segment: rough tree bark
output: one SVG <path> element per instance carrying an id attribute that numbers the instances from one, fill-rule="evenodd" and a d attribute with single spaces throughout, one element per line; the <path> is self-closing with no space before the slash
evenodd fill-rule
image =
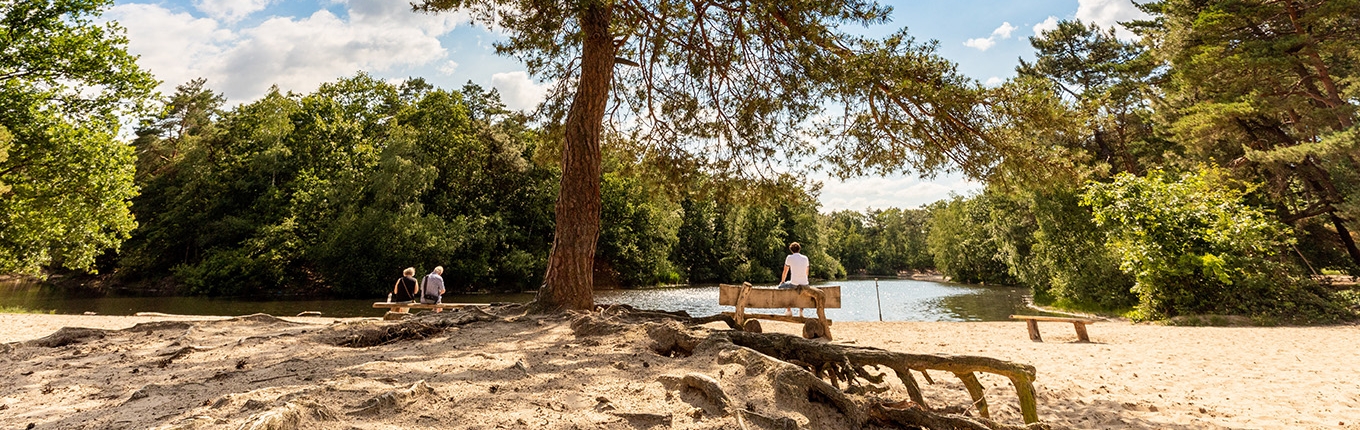
<path id="1" fill-rule="evenodd" d="M 600 186 L 601 168 L 600 142 L 615 60 L 616 49 L 609 30 L 613 12 L 610 5 L 594 1 L 582 10 L 578 19 L 583 37 L 581 69 L 577 90 L 564 125 L 564 139 L 559 196 L 555 206 L 555 234 L 544 282 L 530 310 L 537 312 L 551 312 L 561 310 L 589 310 L 593 305 L 593 284 L 592 267 L 600 224 L 601 196 Z"/>

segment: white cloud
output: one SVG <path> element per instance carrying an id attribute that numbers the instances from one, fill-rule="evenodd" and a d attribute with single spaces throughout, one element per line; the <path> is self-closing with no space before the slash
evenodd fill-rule
<path id="1" fill-rule="evenodd" d="M 535 108 L 539 103 L 543 101 L 547 93 L 548 86 L 535 83 L 524 70 L 505 73 L 497 73 L 492 75 L 492 87 L 498 91 L 507 108 L 515 110 L 527 110 Z"/>
<path id="2" fill-rule="evenodd" d="M 284 90 L 311 91 L 321 83 L 362 71 L 382 72 L 394 69 L 430 65 L 447 58 L 448 53 L 437 38 L 447 33 L 465 18 L 455 14 L 420 14 L 412 12 L 407 3 L 382 0 L 349 0 L 347 17 L 343 18 L 323 9 L 305 17 L 273 17 L 255 26 L 230 30 L 222 28 L 219 21 L 173 13 L 157 5 L 143 4 L 125 4 L 114 7 L 107 16 L 118 21 L 128 30 L 130 51 L 143 57 L 142 64 L 163 80 L 162 92 L 173 91 L 174 86 L 196 77 L 208 78 L 209 87 L 221 92 L 234 101 L 246 101 L 259 97 L 274 83 Z"/>
<path id="3" fill-rule="evenodd" d="M 862 211 L 867 209 L 906 208 L 912 208 L 949 198 L 951 194 L 965 194 L 982 189 L 982 184 L 957 177 L 948 176 L 927 180 L 900 175 L 894 175 L 885 177 L 852 178 L 843 182 L 829 179 L 822 179 L 823 186 L 820 196 L 823 212 L 842 210 Z"/>
<path id="4" fill-rule="evenodd" d="M 216 58 L 236 36 L 231 31 L 221 28 L 215 20 L 204 18 L 196 18 L 187 13 L 174 13 L 159 6 L 147 4 L 123 4 L 112 7 L 104 16 L 109 19 L 118 21 L 126 28 L 129 41 L 129 51 L 140 56 L 138 64 L 154 73 L 163 82 L 159 90 L 168 95 L 174 91 L 175 86 L 199 77 L 208 77 L 215 80 L 210 85 L 217 83 L 218 74 L 213 69 Z"/>
<path id="5" fill-rule="evenodd" d="M 1042 22 L 1033 26 L 1034 36 L 1042 36 L 1042 33 L 1046 31 L 1051 31 L 1057 29 L 1059 20 L 1054 16 L 1050 16 Z"/>
<path id="6" fill-rule="evenodd" d="M 1096 24 L 1102 27 L 1115 27 L 1117 36 L 1123 39 L 1133 39 L 1135 35 L 1117 24 L 1123 22 L 1139 19 L 1144 19 L 1150 17 L 1136 7 L 1131 0 L 1078 0 L 1079 5 L 1075 17 L 1083 22 Z"/>
<path id="7" fill-rule="evenodd" d="M 985 81 L 985 86 L 990 87 L 995 87 L 1003 83 L 1004 79 L 996 76 L 992 76 Z"/>
<path id="8" fill-rule="evenodd" d="M 1018 28 L 1007 22 L 1003 22 L 1001 26 L 993 30 L 990 36 L 986 38 L 975 38 L 969 39 L 964 42 L 965 46 L 977 49 L 981 51 L 986 51 L 996 44 L 997 39 L 1009 39 L 1013 31 Z"/>
<path id="9" fill-rule="evenodd" d="M 992 37 L 999 37 L 1002 39 L 1010 39 L 1012 32 L 1018 28 L 1014 26 L 1007 22 L 1003 22 L 1003 24 L 992 32 Z"/>
<path id="10" fill-rule="evenodd" d="M 450 60 L 439 66 L 438 69 L 439 72 L 444 75 L 449 76 L 453 75 L 456 71 L 459 65 L 457 62 Z"/>
<path id="11" fill-rule="evenodd" d="M 213 19 L 229 22 L 235 22 L 253 13 L 264 9 L 274 1 L 271 0 L 195 0 L 194 7 L 203 12 Z"/>
<path id="12" fill-rule="evenodd" d="M 977 49 L 981 51 L 985 51 L 995 45 L 995 40 L 991 37 L 987 38 L 977 38 L 969 39 L 963 43 L 965 46 Z"/>

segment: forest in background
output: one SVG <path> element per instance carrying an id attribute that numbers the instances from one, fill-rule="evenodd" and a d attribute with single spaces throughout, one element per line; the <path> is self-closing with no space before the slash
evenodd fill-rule
<path id="1" fill-rule="evenodd" d="M 1142 320 L 1193 314 L 1238 314 L 1271 320 L 1328 321 L 1353 317 L 1360 295 L 1318 284 L 1309 274 L 1360 274 L 1355 238 L 1360 137 L 1356 125 L 1360 6 L 1351 1 L 1245 3 L 1164 1 L 1142 6 L 1156 19 L 1128 24 L 1142 39 L 1122 41 L 1111 31 L 1068 21 L 1032 40 L 1037 59 L 1020 64 L 1017 77 L 993 89 L 972 83 L 998 127 L 989 132 L 989 147 L 959 169 L 988 185 L 984 192 L 916 208 L 819 213 L 816 185 L 793 175 L 749 179 L 690 169 L 657 148 L 619 134 L 605 136 L 601 224 L 595 267 L 597 286 L 628 287 L 683 283 L 776 281 L 788 241 L 802 242 L 818 279 L 937 270 L 953 280 L 1029 286 L 1038 301 L 1069 308 L 1125 312 Z M 115 284 L 209 295 L 322 294 L 353 297 L 378 296 L 404 267 L 443 265 L 455 291 L 536 289 L 552 242 L 560 144 L 552 124 L 504 109 L 495 93 L 470 84 L 456 91 L 431 87 L 418 77 L 394 85 L 362 74 L 323 85 L 310 95 L 274 91 L 258 100 L 231 108 L 200 79 L 161 99 L 152 96 L 153 78 L 137 68 L 118 32 L 88 21 L 90 10 L 25 12 L 28 2 L 5 6 L 8 43 L 0 56 L 0 152 L 1 272 L 31 274 L 55 270 L 92 271 Z M 116 140 L 121 117 L 143 116 L 132 144 Z M 40 44 L 57 34 L 73 43 Z"/>

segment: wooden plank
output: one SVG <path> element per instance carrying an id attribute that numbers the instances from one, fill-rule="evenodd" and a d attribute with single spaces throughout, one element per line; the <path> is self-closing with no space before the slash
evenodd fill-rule
<path id="1" fill-rule="evenodd" d="M 385 302 L 377 302 L 373 304 L 373 308 L 378 308 L 395 309 L 399 308 L 420 309 L 451 309 L 467 307 L 489 306 L 491 304 L 479 303 L 448 303 L 432 304 L 410 303 L 395 302 L 391 303 Z"/>
<path id="2" fill-rule="evenodd" d="M 744 308 L 817 308 L 814 299 L 800 294 L 797 289 L 780 289 L 772 287 L 751 287 Z M 737 305 L 738 297 L 741 286 L 737 285 L 720 284 L 719 305 L 732 306 Z M 840 286 L 816 286 L 826 294 L 825 308 L 841 308 Z"/>
<path id="3" fill-rule="evenodd" d="M 1069 318 L 1044 316 L 1022 315 L 1011 315 L 1009 318 L 1019 320 L 1044 321 L 1051 322 L 1066 322 L 1073 323 L 1080 322 L 1086 324 L 1092 324 L 1096 322 L 1096 320 L 1083 318 Z"/>
<path id="4" fill-rule="evenodd" d="M 758 314 L 746 313 L 744 315 L 746 320 L 757 319 L 761 319 L 785 322 L 803 324 L 811 320 L 817 320 L 817 318 L 809 317 L 803 317 L 768 314 Z M 734 312 L 721 312 L 723 314 L 736 317 Z M 829 326 L 832 322 L 831 320 L 827 320 Z"/>

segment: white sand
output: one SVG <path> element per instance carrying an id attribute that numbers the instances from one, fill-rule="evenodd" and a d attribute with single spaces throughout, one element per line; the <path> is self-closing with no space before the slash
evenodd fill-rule
<path id="1" fill-rule="evenodd" d="M 574 336 L 564 318 L 506 323 L 477 323 L 421 340 L 410 340 L 366 348 L 343 348 L 317 341 L 366 319 L 287 318 L 304 324 L 273 324 L 209 317 L 140 317 L 0 314 L 0 342 L 34 340 L 66 327 L 121 329 L 149 321 L 199 321 L 189 326 L 145 332 L 115 331 L 105 338 L 59 347 L 0 347 L 0 428 L 155 428 L 234 428 L 287 402 L 327 405 L 338 419 L 307 421 L 307 428 L 649 428 L 659 416 L 672 428 L 738 428 L 734 417 L 703 411 L 702 404 L 657 382 L 662 375 L 709 374 L 737 393 L 740 370 L 697 355 L 686 359 L 660 357 L 647 348 L 648 339 L 637 333 L 587 338 Z M 838 322 L 832 327 L 839 341 L 905 352 L 987 356 L 1036 366 L 1040 419 L 1059 428 L 1166 429 L 1239 428 L 1290 429 L 1323 428 L 1360 429 L 1360 372 L 1354 367 L 1360 346 L 1360 326 L 1261 328 L 1170 327 L 1105 321 L 1088 327 L 1093 344 L 1076 343 L 1070 324 L 1040 323 L 1046 343 L 1029 342 L 1023 322 L 953 323 L 881 322 Z M 347 415 L 377 393 L 408 388 L 425 379 L 438 397 L 419 401 L 400 413 L 375 416 Z M 1014 425 L 1020 423 L 1014 392 L 1004 378 L 982 375 L 995 418 Z M 924 387 L 931 406 L 967 403 L 967 394 L 954 376 L 932 372 L 936 385 Z M 807 428 L 835 428 L 837 421 L 810 410 L 786 411 L 752 396 L 755 408 L 764 414 L 789 416 Z M 796 333 L 798 325 L 766 322 L 766 331 Z M 887 396 L 906 398 L 899 385 Z"/>

